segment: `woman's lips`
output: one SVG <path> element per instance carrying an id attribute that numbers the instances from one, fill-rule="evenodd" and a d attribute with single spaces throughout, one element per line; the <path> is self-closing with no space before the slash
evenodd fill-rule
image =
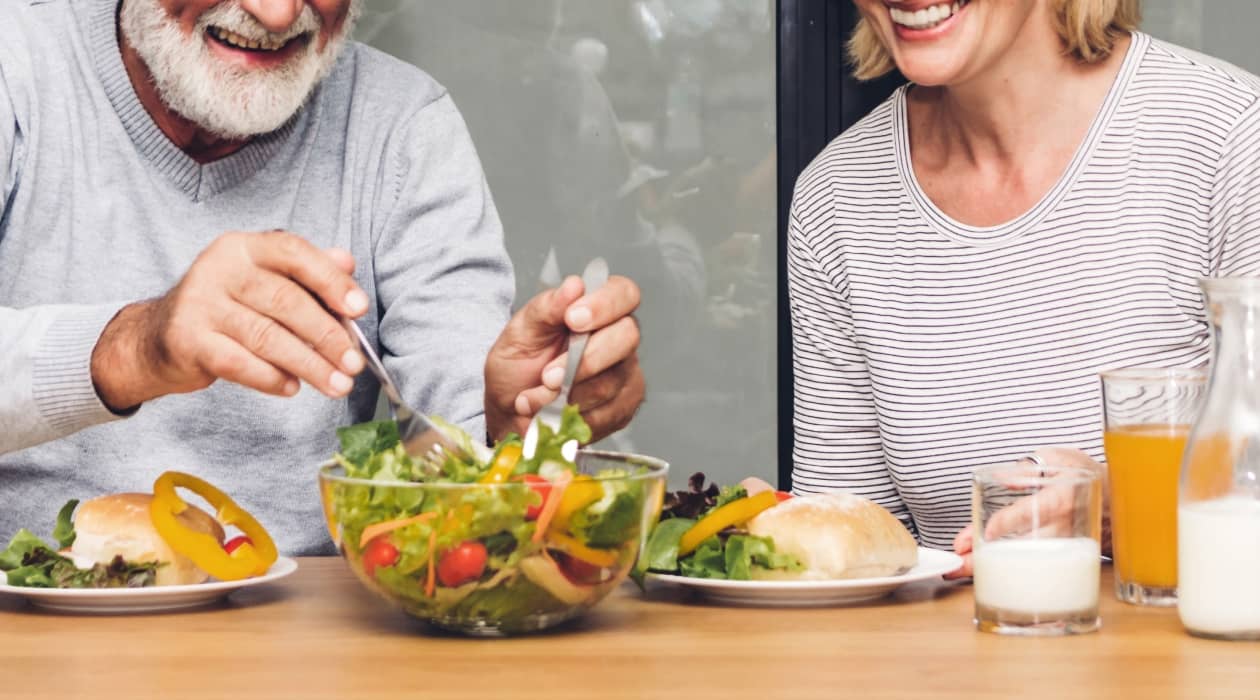
<path id="1" fill-rule="evenodd" d="M 969 0 L 963 0 L 958 3 L 960 7 L 947 18 L 930 27 L 924 28 L 915 28 L 893 21 L 894 30 L 899 39 L 905 41 L 925 41 L 934 40 L 951 31 L 966 11 L 970 4 Z M 890 17 L 892 11 L 890 6 Z"/>

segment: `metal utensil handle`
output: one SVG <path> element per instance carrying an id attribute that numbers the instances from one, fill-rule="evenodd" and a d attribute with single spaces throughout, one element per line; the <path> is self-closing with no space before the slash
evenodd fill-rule
<path id="1" fill-rule="evenodd" d="M 389 376 L 382 362 L 364 333 L 354 321 L 348 318 L 341 318 L 343 325 L 357 340 L 367 360 L 368 367 L 377 378 L 391 403 L 396 408 L 404 405 L 399 392 Z"/>
<path id="2" fill-rule="evenodd" d="M 567 353 L 566 369 L 560 395 L 567 401 L 571 393 L 574 380 L 590 333 L 578 333 L 570 336 Z M 605 284 L 609 275 L 609 268 L 606 261 L 601 257 L 597 257 L 589 262 L 583 272 L 584 295 L 592 294 Z"/>

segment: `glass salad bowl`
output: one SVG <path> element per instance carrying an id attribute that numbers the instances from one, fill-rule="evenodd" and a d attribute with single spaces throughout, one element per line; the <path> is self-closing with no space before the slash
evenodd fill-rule
<path id="1" fill-rule="evenodd" d="M 665 490 L 668 465 L 659 459 L 629 454 L 588 450 L 576 453 L 576 472 L 562 472 L 549 480 L 533 474 L 500 483 L 418 482 L 348 477 L 343 465 L 331 461 L 320 469 L 321 494 L 330 535 L 362 584 L 413 616 L 442 629 L 478 636 L 514 635 L 546 629 L 575 618 L 598 603 L 626 578 L 658 516 Z"/>

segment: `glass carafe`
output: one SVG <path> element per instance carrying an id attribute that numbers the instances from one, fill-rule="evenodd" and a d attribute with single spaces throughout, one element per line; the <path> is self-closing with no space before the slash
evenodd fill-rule
<path id="1" fill-rule="evenodd" d="M 1191 634 L 1222 639 L 1260 639 L 1260 278 L 1216 278 L 1201 281 L 1213 334 L 1210 384 L 1204 406 L 1187 445 L 1180 484 L 1178 515 L 1178 608 L 1182 623 Z"/>

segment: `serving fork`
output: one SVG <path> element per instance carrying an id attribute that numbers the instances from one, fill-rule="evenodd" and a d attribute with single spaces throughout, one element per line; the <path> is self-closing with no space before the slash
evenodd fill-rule
<path id="1" fill-rule="evenodd" d="M 554 430 L 559 429 L 563 411 L 569 400 L 577 370 L 590 333 L 571 333 L 568 338 L 566 367 L 561 387 L 557 397 L 541 408 L 531 421 L 523 441 L 522 455 L 528 459 L 533 458 L 536 453 L 539 434 L 539 424 L 544 423 Z M 592 294 L 606 283 L 609 275 L 609 268 L 607 263 L 601 256 L 589 261 L 582 274 L 585 295 Z M 562 455 L 571 462 L 575 456 L 578 446 L 575 440 L 571 440 L 562 447 Z"/>

